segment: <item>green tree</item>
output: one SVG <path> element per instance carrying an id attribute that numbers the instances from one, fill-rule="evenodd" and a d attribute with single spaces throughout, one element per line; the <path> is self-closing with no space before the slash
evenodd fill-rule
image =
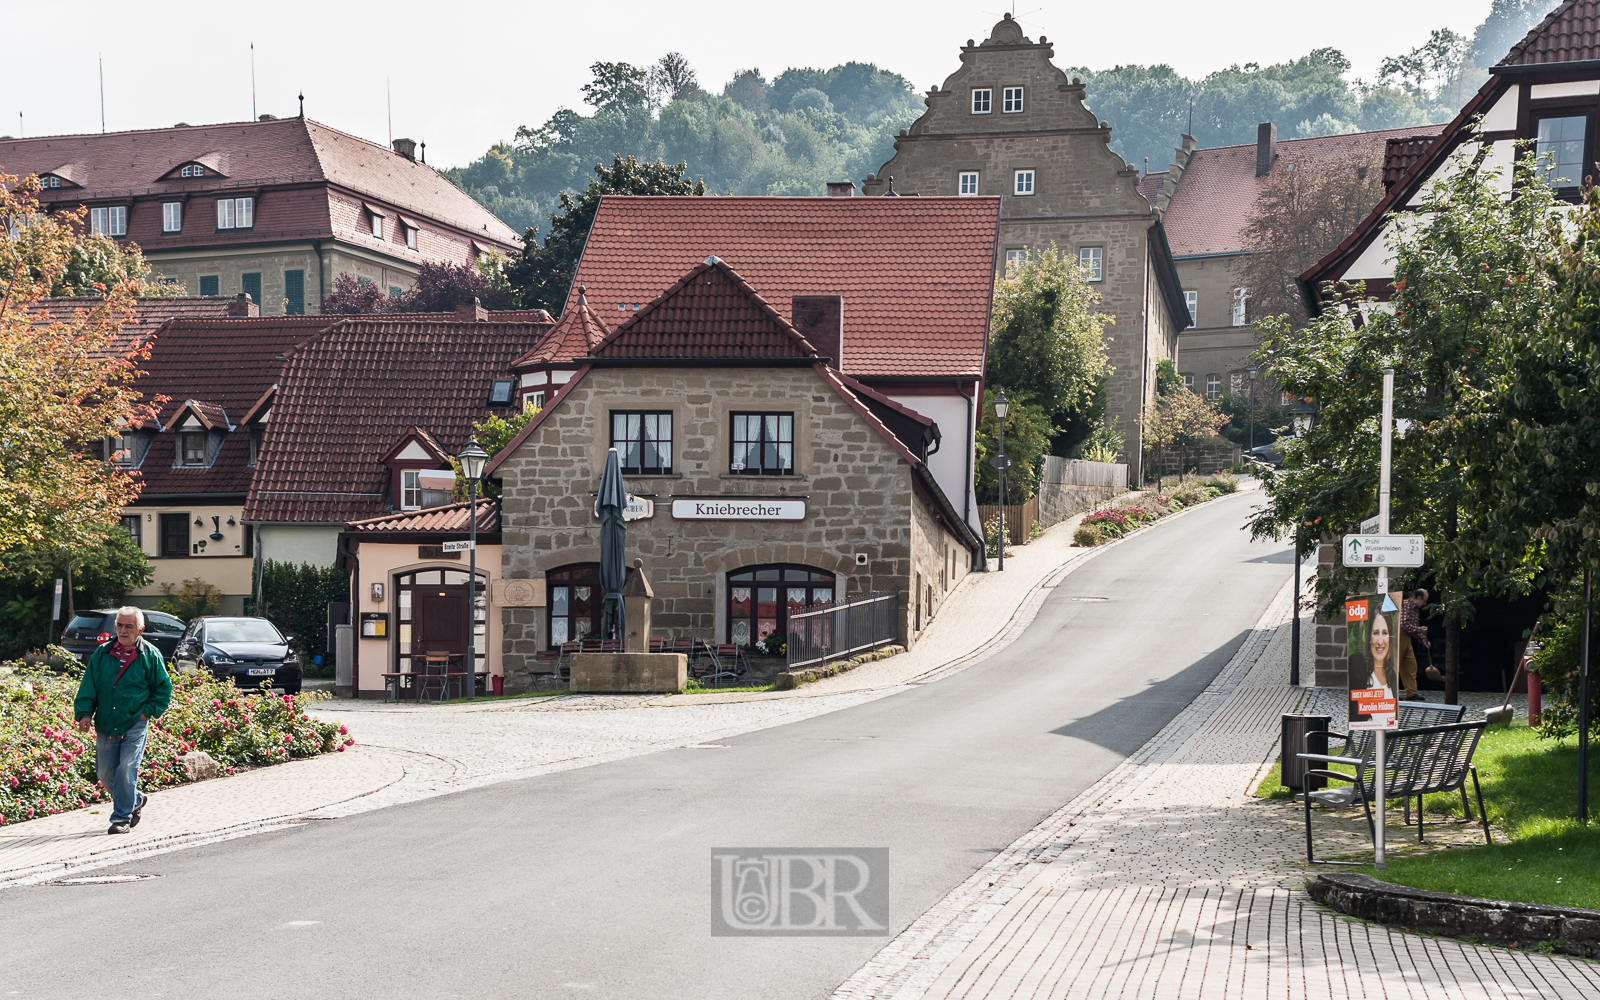
<path id="1" fill-rule="evenodd" d="M 1165 455 L 1170 451 L 1178 452 L 1180 482 L 1186 468 L 1189 449 L 1212 437 L 1229 419 L 1215 404 L 1179 385 L 1164 393 L 1159 393 L 1144 409 L 1140 421 L 1145 449 L 1154 455 L 1154 467 L 1157 472 L 1157 490 L 1161 488 Z"/>
<path id="2" fill-rule="evenodd" d="M 345 571 L 335 566 L 296 565 L 269 560 L 262 567 L 262 606 L 256 612 L 269 619 L 283 632 L 296 638 L 295 646 L 311 656 L 325 656 L 327 652 L 327 604 L 349 602 L 349 577 Z"/>
<path id="3" fill-rule="evenodd" d="M 73 610 L 120 606 L 129 592 L 149 584 L 154 577 L 150 562 L 126 531 L 113 527 L 96 543 L 65 549 L 13 548 L 0 553 L 0 658 L 11 658 L 43 645 L 55 579 L 70 580 L 71 590 L 62 604 L 63 617 Z"/>
<path id="4" fill-rule="evenodd" d="M 1048 454 L 1055 429 L 1046 410 L 1036 405 L 1012 399 L 1006 421 L 1006 453 L 1013 463 L 1006 476 L 1006 500 L 1008 505 L 1022 504 L 1036 495 L 1043 475 L 1044 456 Z M 999 453 L 999 422 L 990 403 L 1002 388 L 991 383 L 985 386 L 985 403 L 978 429 L 976 444 L 977 469 L 975 479 L 975 491 L 979 503 L 994 504 L 999 502 L 998 475 L 988 461 Z"/>
<path id="5" fill-rule="evenodd" d="M 649 71 L 624 62 L 600 62 L 591 64 L 592 81 L 581 88 L 585 101 L 601 112 L 627 110 L 646 103 L 649 93 L 648 83 Z"/>

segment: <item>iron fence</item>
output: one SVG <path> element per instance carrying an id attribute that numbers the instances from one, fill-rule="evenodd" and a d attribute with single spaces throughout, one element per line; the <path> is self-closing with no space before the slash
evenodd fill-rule
<path id="1" fill-rule="evenodd" d="M 790 612 L 786 653 L 789 670 L 806 666 L 891 644 L 898 638 L 900 590 L 896 589 Z"/>

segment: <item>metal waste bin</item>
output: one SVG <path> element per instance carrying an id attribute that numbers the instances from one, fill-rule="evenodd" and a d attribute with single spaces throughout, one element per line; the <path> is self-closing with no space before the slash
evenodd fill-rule
<path id="1" fill-rule="evenodd" d="M 1328 731 L 1331 719 L 1328 715 L 1298 715 L 1286 714 L 1282 716 L 1280 769 L 1282 786 L 1298 791 L 1305 791 L 1307 762 L 1297 758 L 1299 753 L 1328 754 Z M 1326 778 L 1310 777 L 1311 791 L 1319 790 L 1327 785 Z M 1306 734 L 1320 731 L 1323 735 L 1311 737 L 1308 745 Z"/>

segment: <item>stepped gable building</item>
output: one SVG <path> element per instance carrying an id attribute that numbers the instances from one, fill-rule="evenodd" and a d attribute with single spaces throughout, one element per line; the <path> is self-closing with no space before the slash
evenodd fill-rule
<path id="1" fill-rule="evenodd" d="M 866 195 L 998 196 L 1001 200 L 998 269 L 1054 243 L 1061 252 L 1078 258 L 1101 296 L 1101 310 L 1116 318 L 1105 337 L 1113 372 L 1108 383 L 1108 412 L 1126 438 L 1125 458 L 1136 483 L 1140 481 L 1142 453 L 1138 417 L 1155 392 L 1156 363 L 1177 357 L 1179 331 L 1187 325 L 1187 313 L 1157 209 L 1141 194 L 1139 172 L 1107 147 L 1112 130 L 1083 104 L 1084 86 L 1052 65 L 1053 48 L 1044 37 L 1032 43 L 1008 13 L 981 45 L 970 41 L 961 51 L 962 67 L 926 95 L 927 112 L 895 140 L 895 155 L 862 185 Z"/>
<path id="2" fill-rule="evenodd" d="M 95 231 L 138 244 L 156 272 L 180 282 L 190 296 L 249 294 L 265 315 L 320 313 L 322 300 L 339 274 L 349 274 L 392 292 L 407 289 L 422 262 L 469 264 L 484 252 L 510 253 L 520 244 L 517 234 L 417 157 L 415 143 L 396 139 L 392 150 L 303 117 L 280 119 L 265 114 L 260 121 L 95 134 L 0 140 L 0 173 L 38 175 L 44 186 L 38 197 L 48 210 L 88 207 L 87 224 Z"/>
<path id="3" fill-rule="evenodd" d="M 975 363 L 933 329 L 924 338 L 883 336 L 896 323 L 843 329 L 800 312 L 805 331 L 780 307 L 792 298 L 762 289 L 728 261 L 712 255 L 686 269 L 654 297 L 617 298 L 627 316 L 598 341 L 527 426 L 489 464 L 486 474 L 502 483 L 502 589 L 538 594 L 523 606 L 504 608 L 503 668 L 508 688 L 523 691 L 541 669 L 538 653 L 599 630 L 601 601 L 598 589 L 599 526 L 593 498 L 610 448 L 617 448 L 631 496 L 627 556 L 642 558 L 655 593 L 655 632 L 750 648 L 770 633 L 790 634 L 790 615 L 815 604 L 898 589 L 895 638 L 910 645 L 960 579 L 983 562 L 983 545 L 932 471 L 932 459 L 943 447 L 936 422 L 837 367 L 857 350 L 862 368 L 967 371 Z M 794 269 L 785 275 L 772 249 L 752 258 L 778 291 L 839 292 L 807 271 L 812 255 L 800 248 L 781 255 Z M 862 290 L 877 281 L 887 290 L 877 301 L 842 297 L 842 312 L 880 316 L 871 303 L 891 304 L 897 295 L 870 257 L 857 261 Z M 944 290 L 938 296 L 955 318 L 986 311 L 987 283 L 973 283 L 960 292 Z M 988 244 L 981 258 L 985 275 L 993 236 L 976 227 L 965 239 Z M 820 234 L 843 217 L 829 208 L 814 215 Z M 597 300 L 593 280 L 569 317 Z M 637 269 L 658 274 L 671 248 Z M 946 276 L 930 269 L 922 277 L 929 286 L 943 285 Z M 915 287 L 897 292 L 901 302 L 916 301 Z"/>
<path id="4" fill-rule="evenodd" d="M 1195 150 L 1193 138 L 1187 136 L 1160 184 L 1147 184 L 1148 197 L 1164 211 L 1163 222 L 1190 315 L 1190 327 L 1181 334 L 1178 367 L 1188 388 L 1215 401 L 1225 393 L 1248 393 L 1250 356 L 1257 347 L 1249 290 L 1233 269 L 1250 251 L 1243 236 L 1263 188 L 1284 170 L 1339 166 L 1354 169 L 1383 169 L 1390 184 L 1394 161 L 1431 142 L 1444 128 L 1438 125 L 1278 141 L 1272 123 L 1262 123 L 1255 144 Z M 1257 393 L 1273 391 L 1258 382 Z"/>
<path id="5" fill-rule="evenodd" d="M 832 368 L 937 425 L 942 438 L 927 457 L 928 467 L 967 525 L 981 530 L 973 487 L 976 431 L 981 407 L 999 198 L 894 198 L 662 197 L 606 195 L 598 208 L 560 324 L 545 344 L 518 363 L 527 395 L 552 392 L 578 369 L 578 360 L 689 270 L 714 255 L 754 286 L 772 310 L 802 333 Z"/>

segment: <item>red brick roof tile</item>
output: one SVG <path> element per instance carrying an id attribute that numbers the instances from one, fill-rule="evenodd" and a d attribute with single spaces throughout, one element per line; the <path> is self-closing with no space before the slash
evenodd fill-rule
<path id="1" fill-rule="evenodd" d="M 1386 190 L 1392 187 L 1427 150 L 1437 138 L 1437 133 L 1421 136 L 1391 137 L 1386 142 L 1383 167 L 1383 182 Z"/>
<path id="2" fill-rule="evenodd" d="M 512 364 L 517 369 L 571 361 L 587 356 L 611 332 L 601 318 L 596 316 L 588 305 L 582 286 L 576 289 L 576 298 L 566 310 L 562 318 L 536 346 Z M 548 316 L 543 310 L 537 310 L 541 315 Z"/>
<path id="3" fill-rule="evenodd" d="M 611 359 L 751 359 L 816 357 L 816 348 L 800 334 L 729 265 L 714 256 L 699 264 L 622 324 L 593 349 L 593 356 Z"/>
<path id="4" fill-rule="evenodd" d="M 1600 0 L 1568 0 L 1553 10 L 1521 40 L 1515 44 L 1497 66 L 1524 66 L 1600 59 Z"/>
<path id="5" fill-rule="evenodd" d="M 1139 191 L 1151 205 L 1155 204 L 1161 188 L 1171 171 L 1163 171 L 1158 173 L 1146 173 L 1140 178 L 1138 186 Z"/>
<path id="6" fill-rule="evenodd" d="M 930 376 L 982 376 L 999 213 L 998 197 L 853 198 L 606 196 L 602 199 L 573 284 L 586 286 L 588 301 L 599 315 L 609 315 L 618 303 L 650 302 L 691 268 L 713 255 L 725 261 L 791 324 L 792 297 L 838 295 L 843 299 L 842 370 L 857 377 Z"/>
<path id="7" fill-rule="evenodd" d="M 395 534 L 419 532 L 467 532 L 470 527 L 467 501 L 418 511 L 396 512 L 362 520 L 346 522 L 345 531 L 377 534 Z M 477 529 L 479 533 L 498 533 L 501 529 L 498 502 L 491 498 L 477 501 Z"/>
<path id="8" fill-rule="evenodd" d="M 177 319 L 211 319 L 225 317 L 229 299 L 218 297 L 159 297 L 134 299 L 134 314 L 123 322 L 116 343 L 122 346 L 149 339 L 167 321 Z M 70 322 L 78 311 L 92 309 L 104 302 L 103 298 L 92 296 L 47 298 L 36 301 L 33 313 L 38 323 Z"/>

